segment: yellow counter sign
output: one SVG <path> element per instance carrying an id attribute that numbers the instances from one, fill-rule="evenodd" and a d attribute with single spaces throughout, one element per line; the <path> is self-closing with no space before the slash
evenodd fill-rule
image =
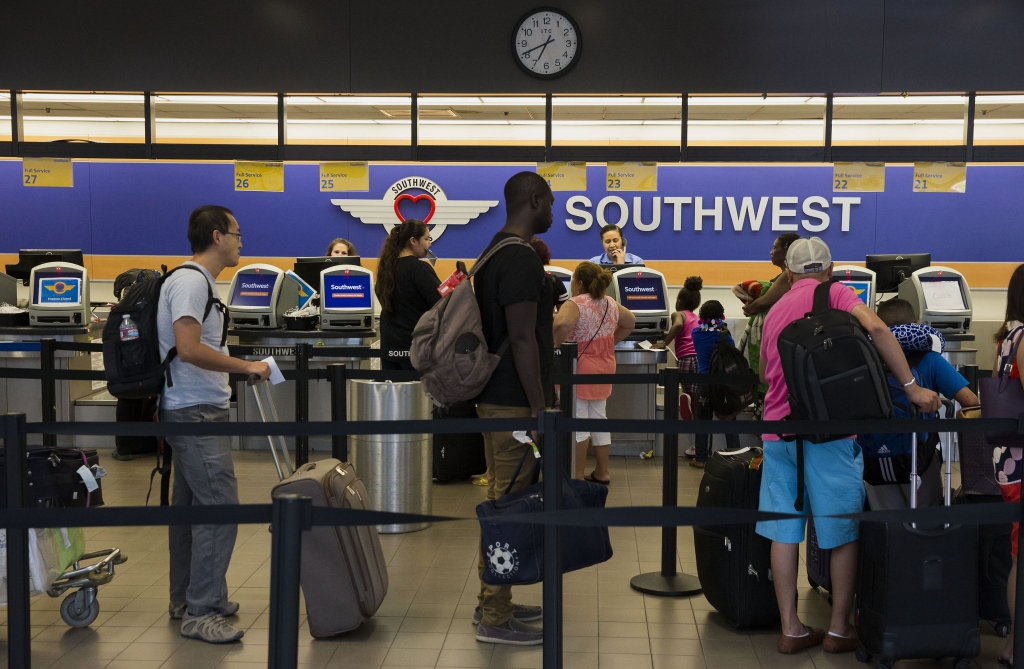
<path id="1" fill-rule="evenodd" d="M 320 192 L 348 191 L 369 191 L 368 166 L 367 162 L 331 162 L 319 164 Z"/>
<path id="2" fill-rule="evenodd" d="M 284 192 L 284 168 L 283 163 L 277 162 L 272 163 L 256 162 L 234 162 L 234 191 L 255 191 Z"/>
<path id="3" fill-rule="evenodd" d="M 608 162 L 606 166 L 606 191 L 657 191 L 657 162 Z"/>
<path id="4" fill-rule="evenodd" d="M 537 173 L 544 178 L 553 191 L 586 191 L 586 162 L 580 161 L 578 162 L 553 162 L 537 164 Z"/>
<path id="5" fill-rule="evenodd" d="M 936 162 L 915 162 L 914 167 L 913 192 L 965 193 L 966 187 L 966 162 L 952 162 L 948 163 Z"/>
<path id="6" fill-rule="evenodd" d="M 883 192 L 885 185 L 885 163 L 847 162 L 838 162 L 834 164 L 833 183 L 833 192 L 840 192 L 847 191 L 854 192 Z"/>
<path id="7" fill-rule="evenodd" d="M 72 158 L 23 158 L 23 185 L 27 186 L 50 187 L 73 187 L 73 175 Z"/>

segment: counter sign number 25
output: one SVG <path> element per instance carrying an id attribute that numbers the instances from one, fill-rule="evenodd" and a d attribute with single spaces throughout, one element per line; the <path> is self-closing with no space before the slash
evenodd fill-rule
<path id="1" fill-rule="evenodd" d="M 578 62 L 582 49 L 582 37 L 577 23 L 567 14 L 562 11 L 551 8 L 540 8 L 531 11 L 520 19 L 512 35 L 512 50 L 515 61 L 528 74 L 536 78 L 549 79 L 566 74 Z"/>

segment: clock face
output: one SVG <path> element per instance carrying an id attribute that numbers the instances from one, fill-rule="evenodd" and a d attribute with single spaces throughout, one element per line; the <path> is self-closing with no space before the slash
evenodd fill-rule
<path id="1" fill-rule="evenodd" d="M 565 13 L 552 9 L 537 9 L 521 19 L 513 35 L 513 52 L 517 63 L 527 72 L 533 76 L 541 78 L 552 78 L 566 73 L 577 61 L 581 52 L 581 34 L 575 21 Z"/>

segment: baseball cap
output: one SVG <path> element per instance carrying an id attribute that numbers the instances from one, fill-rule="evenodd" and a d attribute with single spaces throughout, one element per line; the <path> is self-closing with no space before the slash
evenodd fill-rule
<path id="1" fill-rule="evenodd" d="M 817 237 L 798 239 L 789 247 L 786 258 L 787 268 L 796 274 L 807 274 L 823 272 L 833 263 L 830 251 L 826 243 Z"/>

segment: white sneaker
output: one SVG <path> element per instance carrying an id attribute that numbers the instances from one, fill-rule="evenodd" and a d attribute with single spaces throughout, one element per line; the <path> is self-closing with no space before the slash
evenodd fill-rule
<path id="1" fill-rule="evenodd" d="M 181 624 L 181 635 L 188 638 L 192 638 L 215 644 L 236 642 L 244 636 L 244 630 L 238 629 L 218 613 L 214 612 L 199 616 L 193 616 L 186 611 Z"/>
<path id="2" fill-rule="evenodd" d="M 691 447 L 685 450 L 683 454 L 686 457 L 691 458 L 695 458 L 696 456 L 695 447 Z"/>

